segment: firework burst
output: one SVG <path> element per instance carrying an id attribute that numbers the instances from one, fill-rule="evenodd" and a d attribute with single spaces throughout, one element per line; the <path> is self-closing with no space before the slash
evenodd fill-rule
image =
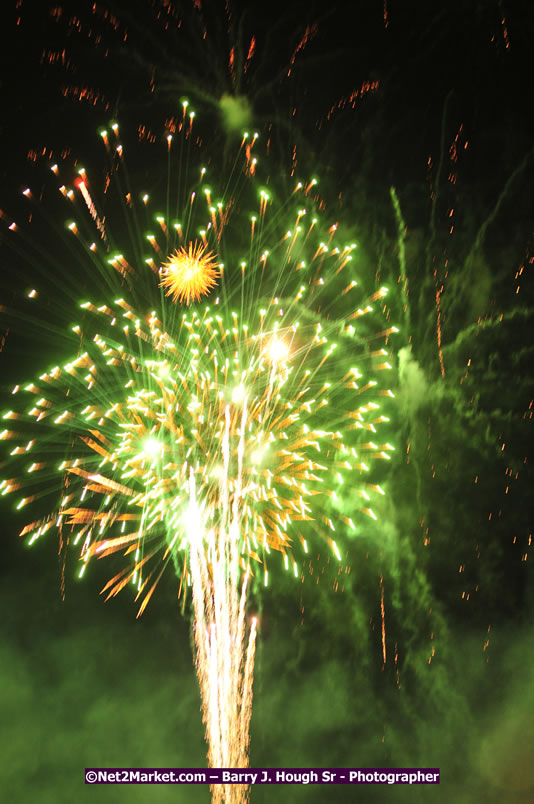
<path id="1" fill-rule="evenodd" d="M 211 765 L 229 767 L 246 764 L 256 623 L 246 632 L 247 589 L 252 579 L 268 584 L 270 567 L 279 563 L 300 577 L 299 555 L 307 554 L 310 538 L 326 539 L 339 560 L 338 531 L 358 531 L 360 513 L 374 519 L 373 499 L 385 493 L 370 471 L 374 462 L 388 460 L 393 446 L 379 434 L 387 425 L 388 385 L 380 379 L 391 367 L 386 346 L 394 327 L 375 323 L 388 316 L 385 287 L 363 295 L 352 267 L 356 245 L 338 243 L 337 224 L 324 228 L 316 211 L 320 203 L 315 180 L 296 184 L 292 197 L 271 216 L 271 194 L 257 187 L 257 210 L 245 219 L 246 186 L 256 187 L 255 137 L 242 138 L 242 167 L 216 203 L 202 167 L 192 189 L 178 188 L 175 199 L 167 188 L 166 214 L 153 216 L 159 235 L 147 232 L 150 254 L 142 254 L 136 238 L 131 255 L 114 252 L 110 216 L 100 212 L 85 171 L 74 185 L 82 196 L 77 220 L 68 227 L 114 293 L 108 300 L 82 303 L 82 322 L 73 326 L 73 358 L 20 389 L 34 398 L 28 409 L 8 411 L 2 438 L 16 441 L 10 457 L 25 470 L 1 482 L 2 493 L 19 492 L 18 509 L 58 494 L 44 515 L 28 523 L 21 532 L 32 544 L 51 529 L 59 530 L 61 542 L 78 548 L 82 576 L 93 559 L 121 553 L 124 563 L 103 589 L 109 597 L 133 585 L 142 614 L 167 566 L 174 566 L 183 602 L 186 588 L 192 588 L 197 664 Z M 125 173 L 124 149 L 116 126 L 101 134 L 110 155 L 109 183 L 119 185 Z M 189 149 L 193 119 L 184 106 L 178 132 Z M 127 216 L 140 217 L 131 189 L 121 195 Z M 220 788 L 213 800 L 246 801 L 246 788 L 239 794 Z M 78 204 L 76 192 L 63 183 L 59 188 L 67 203 Z M 280 227 L 280 215 L 289 216 L 289 228 Z M 173 136 L 167 136 L 170 165 Z M 217 293 L 200 302 L 217 284 Z"/>
<path id="2" fill-rule="evenodd" d="M 27 462 L 27 472 L 2 482 L 2 492 L 24 490 L 18 508 L 64 487 L 67 476 L 69 491 L 49 516 L 27 525 L 22 532 L 34 541 L 50 528 L 67 524 L 81 550 L 82 573 L 90 559 L 123 550 L 129 560 L 107 589 L 112 595 L 131 581 L 145 604 L 153 589 L 146 568 L 156 558 L 157 576 L 170 561 L 187 584 L 189 544 L 184 535 L 183 514 L 188 505 L 190 469 L 195 472 L 197 492 L 210 525 L 217 526 L 220 507 L 221 447 L 227 414 L 230 418 L 230 494 L 234 492 L 243 404 L 248 404 L 242 467 L 240 543 L 244 564 L 253 563 L 267 583 L 270 552 L 281 552 L 284 565 L 299 574 L 292 548 L 297 541 L 305 553 L 313 530 L 328 538 L 335 556 L 340 554 L 334 537 L 340 512 L 344 528 L 356 530 L 358 512 L 374 518 L 372 498 L 383 493 L 370 474 L 374 462 L 388 459 L 393 446 L 378 434 L 387 430 L 387 398 L 393 395 L 381 378 L 389 369 L 387 342 L 395 327 L 384 325 L 386 287 L 363 297 L 352 267 L 356 244 L 337 244 L 337 224 L 324 228 L 317 213 L 316 180 L 296 184 L 292 198 L 270 218 L 271 195 L 256 184 L 253 148 L 256 138 L 245 136 L 242 143 L 242 172 L 220 201 L 214 201 L 202 166 L 196 184 L 186 192 L 181 222 L 168 215 L 153 215 L 160 234 L 145 233 L 151 251 L 130 256 L 112 251 L 109 218 L 98 211 L 85 170 L 73 184 L 84 200 L 77 220 L 68 227 L 116 295 L 104 302 L 82 302 L 83 322 L 72 327 L 74 357 L 21 389 L 37 399 L 27 411 L 8 411 L 3 418 L 18 421 L 16 428 L 2 431 L 2 439 L 25 439 L 30 430 L 36 437 L 15 446 L 10 455 Z M 110 179 L 119 185 L 125 157 L 117 126 L 101 134 L 111 156 Z M 257 190 L 258 209 L 245 217 L 243 180 Z M 184 107 L 181 136 L 190 143 L 193 117 Z M 172 299 L 192 305 L 186 310 L 154 292 L 159 282 Z M 208 293 L 218 274 L 218 294 L 197 305 L 194 300 Z M 62 183 L 58 189 L 68 202 L 77 204 L 75 192 Z M 126 214 L 136 213 L 130 189 L 124 195 Z M 282 211 L 293 217 L 287 230 L 278 223 Z M 100 244 L 86 236 L 89 222 L 100 236 Z M 148 205 L 148 195 L 141 195 L 141 208 Z M 145 294 L 154 301 L 148 312 Z M 29 459 L 43 449 L 39 461 Z M 216 261 L 215 252 L 229 259 Z"/>
<path id="3" fill-rule="evenodd" d="M 189 305 L 193 301 L 199 301 L 213 289 L 219 274 L 215 256 L 205 245 L 198 242 L 189 244 L 187 249 L 182 246 L 174 252 L 162 267 L 162 278 L 160 286 L 164 288 L 167 296 L 171 296 L 174 302 L 180 302 Z"/>

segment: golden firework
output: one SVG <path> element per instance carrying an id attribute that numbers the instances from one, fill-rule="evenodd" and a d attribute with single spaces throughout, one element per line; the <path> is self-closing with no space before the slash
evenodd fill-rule
<path id="1" fill-rule="evenodd" d="M 164 288 L 167 296 L 171 296 L 174 302 L 184 302 L 188 305 L 193 301 L 198 301 L 215 286 L 219 273 L 215 255 L 213 251 L 208 251 L 206 245 L 196 241 L 189 243 L 188 250 L 182 246 L 176 250 L 162 266 L 162 279 L 159 286 Z"/>

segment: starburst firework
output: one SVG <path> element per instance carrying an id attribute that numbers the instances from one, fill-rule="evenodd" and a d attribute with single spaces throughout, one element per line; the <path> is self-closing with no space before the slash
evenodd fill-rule
<path id="1" fill-rule="evenodd" d="M 239 260 L 223 243 L 241 239 L 244 232 L 241 195 L 214 202 L 202 167 L 199 185 L 189 192 L 183 214 L 188 226 L 156 214 L 160 235 L 146 234 L 152 253 L 143 260 L 159 279 L 159 264 L 193 263 L 192 277 L 178 290 L 176 272 L 164 267 L 163 283 L 175 299 L 192 300 L 217 270 L 221 282 L 219 295 L 187 310 L 153 294 L 157 307 L 144 313 L 142 306 L 147 283 L 139 259 L 109 252 L 110 236 L 93 200 L 87 175 L 81 170 L 84 202 L 103 242 L 101 247 L 85 239 L 83 217 L 68 226 L 98 265 L 103 266 L 108 285 L 128 294 L 103 303 L 83 302 L 84 321 L 73 327 L 77 354 L 65 365 L 57 366 L 24 388 L 39 400 L 26 412 L 9 411 L 4 418 L 20 420 L 19 428 L 2 432 L 2 438 L 25 438 L 30 430 L 36 437 L 15 447 L 10 454 L 28 459 L 27 473 L 2 482 L 2 492 L 25 489 L 17 507 L 68 487 L 51 514 L 27 525 L 22 532 L 33 542 L 52 527 L 67 525 L 81 551 L 82 575 L 90 559 L 123 550 L 127 563 L 106 587 L 111 595 L 133 582 L 144 609 L 165 566 L 172 562 L 183 584 L 190 582 L 184 512 L 188 506 L 190 469 L 195 472 L 197 492 L 210 526 L 217 526 L 220 507 L 221 443 L 229 410 L 231 457 L 227 479 L 231 494 L 235 493 L 241 410 L 247 399 L 247 416 L 242 467 L 240 539 L 242 562 L 267 582 L 271 551 L 281 552 L 285 567 L 300 573 L 293 548 L 298 541 L 305 553 L 313 530 L 328 541 L 337 556 L 336 519 L 355 530 L 358 511 L 373 517 L 372 497 L 384 493 L 368 476 L 373 461 L 388 459 L 392 445 L 375 437 L 388 420 L 383 409 L 391 392 L 378 377 L 390 367 L 386 344 L 395 327 L 373 325 L 382 316 L 387 290 L 382 287 L 362 299 L 352 268 L 355 244 L 337 245 L 337 225 L 330 226 L 321 237 L 314 182 L 298 183 L 287 206 L 294 216 L 291 226 L 279 234 L 269 218 L 270 195 L 260 188 L 258 213 L 250 216 L 248 260 Z M 112 159 L 110 177 L 121 170 L 125 152 L 114 124 L 115 147 L 106 131 L 102 135 Z M 252 148 L 257 138 L 243 138 L 243 176 L 254 185 Z M 185 106 L 180 134 L 189 141 L 192 121 Z M 171 235 L 180 239 L 173 252 L 181 258 L 164 262 L 159 256 L 173 247 Z M 230 260 L 216 262 L 212 245 L 224 250 Z M 74 192 L 61 184 L 61 194 L 72 201 Z M 202 195 L 207 201 L 205 212 L 198 205 Z M 28 460 L 43 447 L 40 459 Z M 132 207 L 132 192 L 127 193 L 127 206 Z"/>
<path id="2" fill-rule="evenodd" d="M 393 447 L 377 435 L 388 419 L 383 408 L 392 393 L 377 377 L 390 368 L 386 346 L 394 327 L 369 323 L 387 313 L 384 287 L 362 297 L 351 266 L 355 244 L 337 244 L 337 224 L 320 234 L 315 181 L 297 184 L 284 212 L 294 215 L 289 228 L 276 234 L 276 217 L 269 219 L 270 194 L 261 189 L 258 210 L 243 228 L 244 196 L 231 194 L 214 204 L 200 170 L 200 185 L 187 195 L 183 225 L 167 215 L 154 216 L 161 234 L 146 234 L 152 253 L 143 259 L 152 271 L 143 273 L 140 258 L 110 252 L 109 217 L 99 213 L 84 170 L 77 184 L 102 244 L 86 242 L 83 217 L 68 227 L 104 271 L 108 287 L 121 293 L 102 303 L 83 302 L 83 322 L 71 328 L 77 341 L 73 358 L 24 387 L 36 399 L 26 412 L 10 411 L 3 418 L 14 422 L 0 436 L 18 441 L 10 455 L 26 463 L 26 472 L 1 482 L 2 493 L 22 490 L 18 508 L 59 492 L 60 502 L 21 530 L 31 544 L 52 528 L 58 528 L 62 542 L 78 547 L 83 575 L 92 559 L 122 552 L 125 562 L 103 589 L 110 596 L 133 584 L 143 612 L 168 564 L 180 579 L 180 594 L 192 586 L 197 663 L 212 764 L 229 767 L 247 760 L 255 624 L 245 647 L 247 588 L 252 577 L 267 581 L 277 553 L 297 577 L 302 573 L 295 545 L 305 554 L 311 537 L 327 540 L 338 560 L 337 530 L 357 530 L 359 513 L 376 519 L 371 500 L 384 491 L 369 474 L 373 461 L 387 460 Z M 255 181 L 254 138 L 242 139 L 243 169 L 236 186 Z M 102 133 L 111 158 L 110 178 L 122 168 L 124 148 Z M 237 795 L 228 789 L 213 795 L 215 800 L 246 801 L 246 788 Z M 187 121 L 185 106 L 179 132 L 190 141 L 192 118 Z M 248 259 L 236 259 L 237 252 L 248 228 Z M 194 305 L 216 285 L 220 295 Z M 147 286 L 155 304 L 147 312 L 145 294 Z M 68 201 L 76 197 L 64 184 L 59 189 Z M 168 298 L 153 293 L 159 281 Z M 126 194 L 127 211 L 133 208 L 131 191 Z M 228 260 L 215 262 L 222 250 Z M 175 301 L 192 306 L 185 312 Z M 208 207 L 198 207 L 203 194 Z"/>
<path id="3" fill-rule="evenodd" d="M 206 245 L 198 242 L 189 244 L 187 249 L 182 246 L 176 250 L 162 266 L 162 279 L 160 284 L 165 290 L 167 296 L 171 296 L 174 302 L 180 302 L 189 305 L 193 301 L 199 301 L 213 289 L 219 274 L 215 256 L 212 251 L 208 251 Z"/>

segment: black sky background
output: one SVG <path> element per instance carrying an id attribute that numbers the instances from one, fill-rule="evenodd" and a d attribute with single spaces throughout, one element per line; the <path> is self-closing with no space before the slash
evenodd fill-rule
<path id="1" fill-rule="evenodd" d="M 386 483 L 389 494 L 376 526 L 343 546 L 351 569 L 335 592 L 336 569 L 319 544 L 321 583 L 294 584 L 280 574 L 275 586 L 257 600 L 261 623 L 256 666 L 251 766 L 441 767 L 440 788 L 258 787 L 251 792 L 255 802 L 534 802 L 534 711 L 532 589 L 532 378 L 534 165 L 531 111 L 533 8 L 529 2 L 380 2 L 232 5 L 235 27 L 228 35 L 223 3 L 205 3 L 206 39 L 191 3 L 177 8 L 182 27 L 162 32 L 153 0 L 125 4 L 57 3 L 8 2 L 2 5 L 0 210 L 17 217 L 20 190 L 43 169 L 26 158 L 44 147 L 59 155 L 65 148 L 98 165 L 95 131 L 113 116 L 133 129 L 141 120 L 157 127 L 174 111 L 174 99 L 190 96 L 212 151 L 227 159 L 234 144 L 214 101 L 231 88 L 227 66 L 229 41 L 243 51 L 255 33 L 257 51 L 242 87 L 263 137 L 271 137 L 270 159 L 282 195 L 296 144 L 298 172 L 319 174 L 326 203 L 362 246 L 361 273 L 391 287 L 391 320 L 402 329 L 393 347 L 396 361 L 395 461 Z M 98 593 L 111 574 L 102 561 L 80 582 L 75 579 L 75 556 L 67 562 L 65 601 L 60 600 L 61 564 L 53 538 L 27 549 L 17 537 L 21 520 L 9 497 L 2 499 L 2 602 L 1 677 L 2 785 L 8 801 L 210 801 L 204 787 L 84 786 L 83 767 L 203 767 L 205 760 L 199 695 L 192 662 L 189 620 L 180 614 L 173 577 L 166 577 L 141 619 L 127 591 L 106 604 Z M 54 317 L 54 305 L 37 310 L 21 296 L 39 272 L 9 248 L 7 228 L 1 220 L 1 313 L 14 306 L 29 320 L 0 319 L 2 408 L 11 408 L 10 387 L 50 364 L 31 316 Z M 44 251 L 60 255 L 64 237 L 32 223 Z M 381 577 L 384 590 L 388 659 L 383 663 L 381 639 Z M 313 23 L 317 30 L 286 74 L 297 42 Z M 444 375 L 436 341 L 440 313 Z M 76 100 L 79 88 L 92 89 L 89 100 Z M 358 89 L 354 109 L 346 99 Z"/>

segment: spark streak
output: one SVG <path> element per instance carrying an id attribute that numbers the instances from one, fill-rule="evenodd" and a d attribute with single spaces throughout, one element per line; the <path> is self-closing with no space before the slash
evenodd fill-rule
<path id="1" fill-rule="evenodd" d="M 224 468 L 221 483 L 222 516 L 218 527 L 206 531 L 200 506 L 197 501 L 194 473 L 191 469 L 189 482 L 190 556 L 194 613 L 194 634 L 196 649 L 196 667 L 200 685 L 207 740 L 209 746 L 208 759 L 211 768 L 244 768 L 248 766 L 249 727 L 252 710 L 252 684 L 257 620 L 252 620 L 246 645 L 246 607 L 249 572 L 247 567 L 241 573 L 239 543 L 242 514 L 243 462 L 247 412 L 244 403 L 238 445 L 237 475 L 233 495 L 230 494 L 231 450 L 231 414 L 228 406 L 225 412 L 225 427 L 222 445 Z M 249 788 L 244 785 L 212 785 L 213 803 L 241 804 L 249 800 Z"/>

